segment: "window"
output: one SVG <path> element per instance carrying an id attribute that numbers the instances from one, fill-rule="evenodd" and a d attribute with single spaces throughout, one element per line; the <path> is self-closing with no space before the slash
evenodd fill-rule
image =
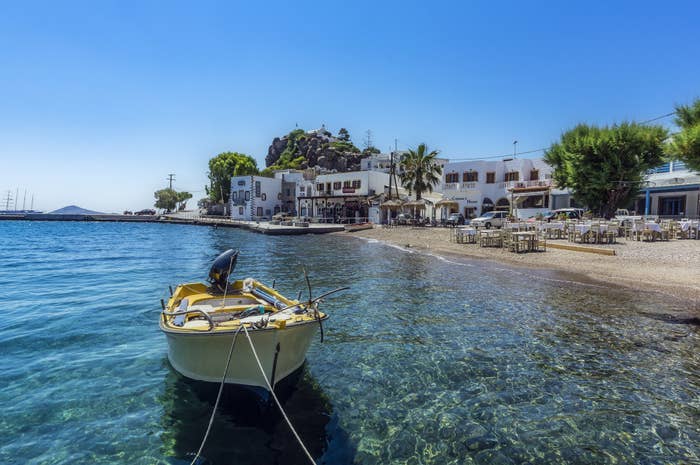
<path id="1" fill-rule="evenodd" d="M 535 169 L 530 171 L 530 180 L 533 181 L 539 180 L 539 170 L 538 170 Z"/>
<path id="2" fill-rule="evenodd" d="M 318 185 L 317 183 L 317 191 L 319 192 L 323 192 L 324 190 L 324 185 L 323 183 L 319 183 Z"/>
<path id="3" fill-rule="evenodd" d="M 487 172 L 486 175 L 486 182 L 487 184 L 491 184 L 495 183 L 495 172 Z"/>
<path id="4" fill-rule="evenodd" d="M 519 172 L 515 171 L 510 171 L 512 172 L 505 173 L 505 182 L 518 181 L 519 179 Z"/>
<path id="5" fill-rule="evenodd" d="M 243 215 L 244 213 L 244 207 L 239 207 L 239 215 Z"/>
<path id="6" fill-rule="evenodd" d="M 231 199 L 233 200 L 231 201 L 236 201 L 237 199 L 237 192 L 233 191 L 231 195 L 232 195 Z"/>
<path id="7" fill-rule="evenodd" d="M 471 171 L 465 172 L 463 174 L 463 182 L 478 182 L 478 172 L 469 170 Z"/>
<path id="8" fill-rule="evenodd" d="M 265 193 L 262 193 L 261 197 L 262 201 L 266 201 L 266 197 L 267 198 Z"/>
<path id="9" fill-rule="evenodd" d="M 361 180 L 353 180 L 352 183 L 352 188 L 354 188 L 359 189 L 361 186 Z"/>
<path id="10" fill-rule="evenodd" d="M 261 185 L 260 181 L 256 181 L 255 184 L 255 195 L 256 197 L 260 197 L 261 195 Z"/>
<path id="11" fill-rule="evenodd" d="M 261 217 L 263 216 L 263 208 L 261 207 L 257 207 L 256 216 Z"/>
<path id="12" fill-rule="evenodd" d="M 351 188 L 351 184 L 352 185 L 350 180 L 345 180 L 347 181 L 343 181 L 343 188 Z"/>
<path id="13" fill-rule="evenodd" d="M 238 186 L 245 186 L 245 180 L 239 180 L 237 183 Z"/>
<path id="14" fill-rule="evenodd" d="M 676 216 L 683 215 L 685 212 L 686 195 L 681 197 L 661 197 L 659 200 L 660 211 L 659 212 L 660 215 Z"/>
<path id="15" fill-rule="evenodd" d="M 457 173 L 450 173 L 446 174 L 446 182 L 449 183 L 455 183 L 459 182 L 459 174 Z"/>
<path id="16" fill-rule="evenodd" d="M 291 196 L 291 191 L 290 189 L 286 189 L 286 196 L 289 197 Z M 278 198 L 281 198 L 281 193 L 279 197 L 278 195 Z"/>
<path id="17" fill-rule="evenodd" d="M 333 185 L 333 189 L 336 190 L 342 189 L 341 188 L 341 182 L 334 182 Z"/>
<path id="18" fill-rule="evenodd" d="M 250 191 L 246 191 L 245 194 L 245 201 L 249 201 L 250 199 Z"/>

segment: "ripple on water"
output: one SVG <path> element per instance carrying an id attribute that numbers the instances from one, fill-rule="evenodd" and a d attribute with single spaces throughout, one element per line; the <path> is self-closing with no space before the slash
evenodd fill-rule
<path id="1" fill-rule="evenodd" d="M 700 337 L 697 325 L 681 324 L 672 316 L 683 309 L 658 296 L 577 283 L 555 273 L 531 272 L 475 261 L 441 258 L 345 237 L 270 237 L 233 230 L 150 224 L 0 222 L 0 283 L 9 305 L 0 321 L 0 435 L 0 463 L 170 463 L 188 463 L 202 436 L 214 399 L 168 368 L 165 340 L 157 328 L 159 299 L 167 296 L 167 285 L 205 278 L 210 261 L 225 248 L 242 248 L 237 274 L 277 282 L 277 288 L 291 296 L 304 287 L 301 265 L 308 267 L 316 293 L 349 283 L 353 289 L 327 302 L 326 344 L 313 343 L 301 380 L 284 405 L 316 458 L 327 464 L 601 463 L 700 463 Z M 210 463 L 306 463 L 285 425 L 274 414 L 253 423 L 235 398 L 218 414 L 205 454 Z"/>

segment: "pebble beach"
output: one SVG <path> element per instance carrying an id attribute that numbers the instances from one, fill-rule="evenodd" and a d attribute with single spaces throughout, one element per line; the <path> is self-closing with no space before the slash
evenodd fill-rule
<path id="1" fill-rule="evenodd" d="M 483 248 L 475 244 L 463 244 L 450 241 L 451 230 L 447 228 L 431 228 L 409 227 L 388 228 L 376 227 L 372 229 L 351 233 L 358 237 L 377 240 L 394 245 L 441 256 L 459 256 L 475 259 L 485 259 L 522 267 L 556 270 L 560 272 L 578 275 L 580 279 L 585 279 L 647 291 L 666 294 L 670 297 L 687 301 L 691 311 L 700 316 L 700 240 L 678 240 L 650 242 L 639 242 L 620 238 L 616 244 L 594 246 L 615 250 L 615 256 L 557 249 L 548 247 L 546 252 L 514 253 L 499 248 Z M 548 240 L 548 244 L 568 244 L 568 240 Z"/>

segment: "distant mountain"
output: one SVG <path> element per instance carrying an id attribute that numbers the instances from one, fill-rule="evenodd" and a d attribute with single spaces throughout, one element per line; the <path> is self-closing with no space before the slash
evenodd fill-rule
<path id="1" fill-rule="evenodd" d="M 54 214 L 77 215 L 101 215 L 105 214 L 105 213 L 88 210 L 74 205 L 70 205 L 56 210 L 49 213 Z"/>

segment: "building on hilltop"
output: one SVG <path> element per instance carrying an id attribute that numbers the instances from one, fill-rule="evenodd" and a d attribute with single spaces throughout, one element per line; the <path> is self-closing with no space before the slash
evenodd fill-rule
<path id="1" fill-rule="evenodd" d="M 639 196 L 635 199 L 633 208 L 640 214 L 679 219 L 685 217 L 696 218 L 700 216 L 700 173 L 690 170 L 680 161 L 666 163 L 649 171 L 647 175 Z"/>

